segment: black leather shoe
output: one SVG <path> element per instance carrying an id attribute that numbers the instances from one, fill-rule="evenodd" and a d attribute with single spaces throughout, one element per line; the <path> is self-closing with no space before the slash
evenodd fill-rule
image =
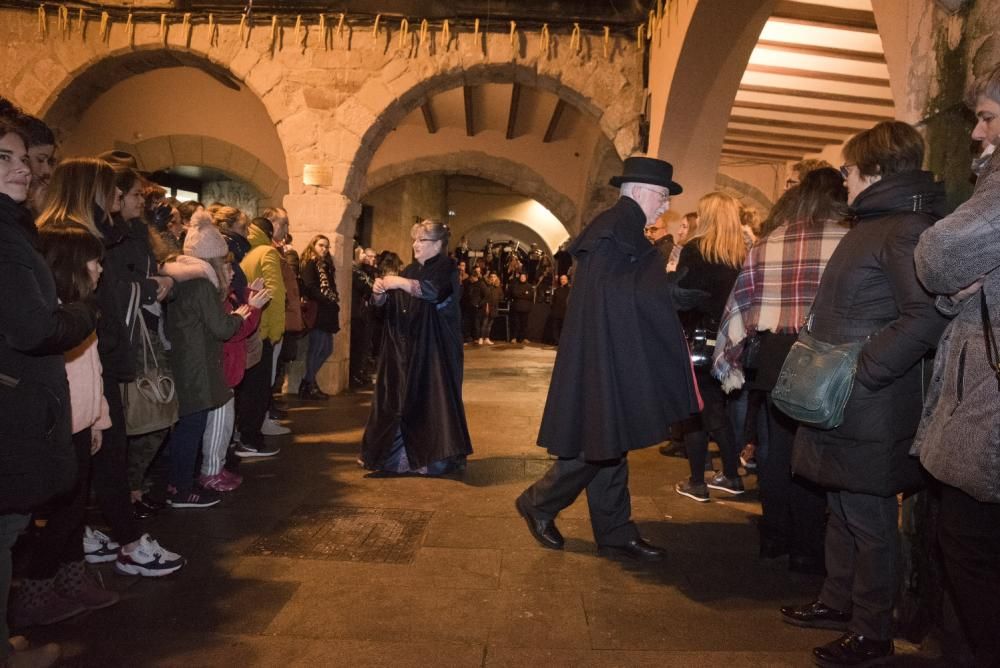
<path id="1" fill-rule="evenodd" d="M 847 630 L 847 625 L 851 618 L 851 614 L 831 608 L 817 600 L 807 605 L 801 606 L 784 606 L 780 610 L 784 622 L 801 627 L 830 629 L 837 630 Z"/>
<path id="2" fill-rule="evenodd" d="M 157 509 L 147 504 L 142 500 L 132 502 L 132 508 L 135 519 L 140 520 L 148 519 L 155 516 L 157 513 Z"/>
<path id="3" fill-rule="evenodd" d="M 558 530 L 555 525 L 554 520 L 543 520 L 535 518 L 530 511 L 528 502 L 520 495 L 515 502 L 515 506 L 519 513 L 525 520 L 532 535 L 543 547 L 558 550 L 563 549 L 564 543 L 564 539 Z"/>
<path id="4" fill-rule="evenodd" d="M 882 664 L 895 653 L 892 640 L 876 640 L 850 631 L 833 642 L 813 649 L 814 661 L 823 668 L 834 668 L 847 666 L 855 668 L 863 668 Z"/>
<path id="5" fill-rule="evenodd" d="M 636 538 L 622 545 L 603 545 L 599 546 L 599 550 L 604 552 L 611 551 L 627 556 L 638 561 L 655 562 L 663 561 L 667 553 L 662 549 L 652 545 L 641 538 Z"/>

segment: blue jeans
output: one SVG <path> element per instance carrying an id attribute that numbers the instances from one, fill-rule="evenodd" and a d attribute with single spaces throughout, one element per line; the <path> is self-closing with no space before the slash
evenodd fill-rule
<path id="1" fill-rule="evenodd" d="M 310 384 L 315 382 L 316 375 L 323 364 L 330 356 L 333 351 L 333 334 L 316 329 L 309 330 L 308 339 L 308 348 L 306 358 L 305 371 L 302 380 Z"/>
<path id="2" fill-rule="evenodd" d="M 10 656 L 12 649 L 8 641 L 9 633 L 6 616 L 8 595 L 12 576 L 11 549 L 16 541 L 19 534 L 28 524 L 29 516 L 20 514 L 2 514 L 0 518 L 0 663 Z"/>
<path id="3" fill-rule="evenodd" d="M 203 437 L 206 427 L 209 408 L 180 417 L 169 439 L 169 484 L 177 490 L 178 495 L 183 496 L 192 491 L 197 456 L 202 444 Z"/>

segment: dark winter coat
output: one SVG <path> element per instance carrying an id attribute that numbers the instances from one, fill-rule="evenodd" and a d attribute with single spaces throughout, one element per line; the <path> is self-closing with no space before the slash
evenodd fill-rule
<path id="1" fill-rule="evenodd" d="M 454 261 L 439 254 L 421 265 L 415 262 L 403 270 L 401 277 L 419 281 L 422 293 L 419 298 L 400 290 L 389 290 L 384 306 L 385 324 L 376 385 L 371 411 L 362 440 L 362 459 L 367 468 L 380 469 L 391 451 L 397 431 L 401 432 L 407 457 L 413 469 L 453 457 L 470 454 L 472 449 L 462 401 L 463 343 L 460 324 L 458 271 Z"/>
<path id="2" fill-rule="evenodd" d="M 183 416 L 202 410 L 215 408 L 227 402 L 232 395 L 223 375 L 223 344 L 240 330 L 244 320 L 239 316 L 226 313 L 218 289 L 205 277 L 177 283 L 166 303 L 165 325 L 167 337 L 172 346 L 168 354 L 179 404 L 179 415 Z"/>
<path id="3" fill-rule="evenodd" d="M 695 329 L 717 332 L 727 302 L 740 270 L 721 263 L 707 261 L 702 254 L 697 240 L 693 240 L 682 248 L 677 265 L 678 287 L 685 290 L 699 290 L 705 293 L 703 297 L 694 301 L 691 309 L 683 308 L 684 314 L 680 317 L 688 336 L 692 335 Z"/>
<path id="4" fill-rule="evenodd" d="M 337 290 L 334 265 L 332 261 L 327 261 L 325 265 L 328 277 L 329 287 L 333 294 L 325 294 L 321 288 L 320 274 L 316 264 L 321 259 L 314 256 L 302 266 L 301 276 L 303 287 L 303 295 L 317 304 L 317 314 L 314 328 L 330 333 L 335 333 L 340 330 L 339 317 L 340 313 L 339 294 Z"/>
<path id="5" fill-rule="evenodd" d="M 481 285 L 482 303 L 481 308 L 487 311 L 490 316 L 496 316 L 499 305 L 503 298 L 503 289 L 498 285 L 488 284 L 484 281 L 480 281 Z"/>
<path id="6" fill-rule="evenodd" d="M 997 231 L 1000 208 L 1000 152 L 996 152 L 980 176 L 972 197 L 951 214 L 923 233 L 915 251 L 917 273 L 928 289 L 943 296 L 937 301 L 947 312 L 956 314 L 943 334 L 935 360 L 933 378 L 928 389 L 923 417 L 913 448 L 925 468 L 936 478 L 963 491 L 982 502 L 1000 503 L 1000 394 L 996 376 L 987 359 L 981 310 L 981 295 L 977 293 L 956 305 L 948 297 L 974 282 L 980 276 L 988 273 L 983 287 L 994 332 L 1000 337 L 1000 266 L 1000 236 Z"/>
<path id="7" fill-rule="evenodd" d="M 662 258 L 644 236 L 645 214 L 633 200 L 623 197 L 611 208 L 595 217 L 569 249 L 576 261 L 574 283 L 537 442 L 553 454 L 564 457 L 583 455 L 589 460 L 619 459 L 626 451 L 651 446 L 669 438 L 669 426 L 698 412 L 699 407 L 686 344 L 671 296 L 672 283 L 663 269 Z"/>
<path id="8" fill-rule="evenodd" d="M 509 297 L 511 300 L 511 311 L 519 313 L 526 313 L 531 311 L 534 303 L 535 293 L 534 286 L 529 282 L 522 283 L 519 279 L 515 282 L 512 282 L 508 290 Z"/>
<path id="9" fill-rule="evenodd" d="M 71 421 L 68 384 L 66 379 L 64 352 L 75 347 L 94 331 L 97 319 L 95 305 L 87 303 L 58 304 L 54 282 L 49 268 L 33 246 L 33 225 L 29 211 L 5 195 L 0 195 L 0 306 L 0 514 L 30 510 L 55 495 L 69 489 L 75 480 L 76 462 L 71 440 Z"/>
<path id="10" fill-rule="evenodd" d="M 137 340 L 133 342 L 126 320 L 129 315 L 129 306 L 133 290 L 137 291 L 142 306 L 155 303 L 158 284 L 148 276 L 156 273 L 157 264 L 150 245 L 146 226 L 138 219 L 126 222 L 116 216 L 110 221 L 101 209 L 95 205 L 95 218 L 98 230 L 102 233 L 105 252 L 102 264 L 103 270 L 97 292 L 101 313 L 98 325 L 98 347 L 106 387 L 114 387 L 116 383 L 134 380 Z M 148 320 L 155 330 L 156 325 Z"/>
<path id="11" fill-rule="evenodd" d="M 920 486 L 922 478 L 917 460 L 908 454 L 921 414 L 922 359 L 935 347 L 948 320 L 935 309 L 934 297 L 923 288 L 916 276 L 913 254 L 920 235 L 935 222 L 937 209 L 943 202 L 943 189 L 928 172 L 910 172 L 881 179 L 857 196 L 852 208 L 859 220 L 835 249 L 824 272 L 812 309 L 810 332 L 817 338 L 832 344 L 867 340 L 861 352 L 854 385 L 841 426 L 829 431 L 802 426 L 797 433 L 793 453 L 793 472 L 828 488 L 887 497 Z"/>
<path id="12" fill-rule="evenodd" d="M 485 309 L 484 290 L 486 283 L 482 278 L 475 281 L 467 280 L 463 286 L 462 301 L 471 309 L 476 311 Z"/>
<path id="13" fill-rule="evenodd" d="M 570 294 L 572 287 L 568 284 L 556 288 L 553 293 L 550 312 L 552 317 L 560 320 L 565 318 Z"/>

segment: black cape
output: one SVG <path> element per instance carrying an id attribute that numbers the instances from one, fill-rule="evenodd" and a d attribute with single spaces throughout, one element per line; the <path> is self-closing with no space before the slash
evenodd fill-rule
<path id="1" fill-rule="evenodd" d="M 399 290 L 389 291 L 384 309 L 385 323 L 372 408 L 362 441 L 362 458 L 366 468 L 379 469 L 391 451 L 397 430 L 401 431 L 407 457 L 412 467 L 421 467 L 451 457 L 471 454 L 472 448 L 462 402 L 463 346 L 459 305 L 460 291 L 457 266 L 450 258 L 439 255 L 426 261 L 424 265 L 414 263 L 403 269 L 402 277 L 421 281 L 422 297 L 416 297 Z"/>
<path id="2" fill-rule="evenodd" d="M 660 255 L 643 235 L 645 215 L 633 200 L 623 197 L 611 208 L 597 216 L 568 250 L 578 263 L 537 443 L 559 457 L 583 456 L 592 461 L 620 458 L 627 451 L 650 446 L 668 439 L 670 425 L 699 411 L 699 402 L 686 342 L 671 299 L 671 287 Z"/>

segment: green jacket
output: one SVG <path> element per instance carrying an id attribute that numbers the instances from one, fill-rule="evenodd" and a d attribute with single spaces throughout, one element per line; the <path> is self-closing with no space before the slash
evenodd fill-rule
<path id="1" fill-rule="evenodd" d="M 202 410 L 215 408 L 225 403 L 232 394 L 224 380 L 222 364 L 222 344 L 238 331 L 242 323 L 242 317 L 225 313 L 219 292 L 207 278 L 198 278 L 177 283 L 166 306 L 165 329 L 171 348 L 168 354 L 181 416 Z"/>
<path id="2" fill-rule="evenodd" d="M 261 338 L 276 343 L 282 339 L 285 329 L 285 313 L 286 291 L 282 271 L 280 254 L 265 233 L 253 225 L 249 227 L 248 239 L 251 245 L 251 249 L 240 263 L 249 284 L 262 277 L 266 288 L 271 290 L 271 300 L 263 311 L 259 330 Z"/>

